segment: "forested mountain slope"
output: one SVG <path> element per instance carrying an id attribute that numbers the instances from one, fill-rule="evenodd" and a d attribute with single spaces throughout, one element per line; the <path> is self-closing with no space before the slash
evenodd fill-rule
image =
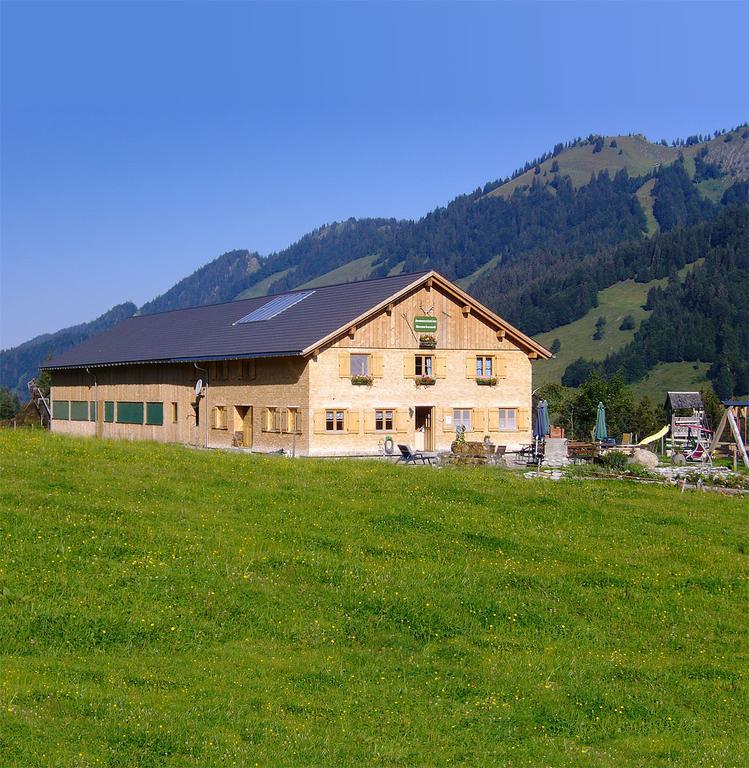
<path id="1" fill-rule="evenodd" d="M 40 335 L 16 347 L 0 352 L 0 385 L 18 393 L 22 397 L 28 397 L 27 382 L 38 374 L 39 366 L 46 360 L 62 351 L 78 344 L 94 335 L 119 323 L 135 314 L 138 308 L 131 301 L 116 306 L 92 322 L 81 324 L 63 329 L 51 334 Z"/>
<path id="2" fill-rule="evenodd" d="M 217 303 L 233 300 L 237 292 L 237 286 L 244 285 L 250 276 L 260 268 L 260 256 L 245 250 L 234 250 L 224 254 L 182 280 L 166 292 L 141 307 L 139 314 L 148 314 L 204 304 Z"/>
<path id="3" fill-rule="evenodd" d="M 710 138 L 695 136 L 668 146 L 650 143 L 641 136 L 591 137 L 562 144 L 518 170 L 511 178 L 492 182 L 433 211 L 416 221 L 374 218 L 336 222 L 318 228 L 284 250 L 263 257 L 245 250 L 228 251 L 139 309 L 147 313 L 287 290 L 301 286 L 433 268 L 464 286 L 486 304 L 530 334 L 538 334 L 574 321 L 597 307 L 599 292 L 623 280 L 645 282 L 662 277 L 699 257 L 691 242 L 660 238 L 710 221 L 730 203 L 746 199 L 746 188 L 735 184 L 749 177 L 749 128 L 743 126 Z M 0 354 L 0 384 L 18 385 L 16 371 L 6 363 L 17 351 L 11 349 Z M 69 339 L 63 332 L 50 351 L 61 352 Z"/>

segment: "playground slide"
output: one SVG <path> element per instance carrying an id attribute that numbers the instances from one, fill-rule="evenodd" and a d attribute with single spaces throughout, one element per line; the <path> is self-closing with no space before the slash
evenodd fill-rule
<path id="1" fill-rule="evenodd" d="M 666 425 L 657 432 L 651 435 L 646 437 L 637 444 L 640 446 L 647 445 L 660 439 L 666 435 L 669 432 L 670 426 Z"/>

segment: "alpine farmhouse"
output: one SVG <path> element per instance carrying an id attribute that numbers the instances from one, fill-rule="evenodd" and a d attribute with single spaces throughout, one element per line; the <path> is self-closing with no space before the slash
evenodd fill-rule
<path id="1" fill-rule="evenodd" d="M 262 452 L 283 451 L 302 456 L 380 455 L 400 442 L 427 451 L 448 450 L 459 428 L 464 426 L 467 440 L 482 440 L 488 435 L 496 444 L 514 445 L 531 442 L 531 360 L 551 357 L 549 352 L 436 272 L 430 271 L 368 280 L 130 318 L 46 363 L 51 373 L 52 431 L 109 438 L 154 440 L 217 448 L 235 446 Z"/>

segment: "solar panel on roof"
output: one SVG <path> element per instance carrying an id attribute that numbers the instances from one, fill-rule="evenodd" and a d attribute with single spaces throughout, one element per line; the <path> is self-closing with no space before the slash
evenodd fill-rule
<path id="1" fill-rule="evenodd" d="M 315 290 L 279 295 L 240 319 L 234 324 L 263 321 L 273 318 L 313 294 Z"/>

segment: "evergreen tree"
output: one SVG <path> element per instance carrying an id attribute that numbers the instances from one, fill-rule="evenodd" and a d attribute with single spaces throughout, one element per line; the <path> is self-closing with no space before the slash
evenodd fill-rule
<path id="1" fill-rule="evenodd" d="M 604 316 L 599 316 L 595 324 L 596 330 L 593 336 L 593 340 L 602 340 L 605 334 L 605 326 L 607 321 Z"/>
<path id="2" fill-rule="evenodd" d="M 14 393 L 12 394 L 7 386 L 0 388 L 0 420 L 8 420 L 13 418 L 19 412 L 21 408 L 18 396 Z"/>

